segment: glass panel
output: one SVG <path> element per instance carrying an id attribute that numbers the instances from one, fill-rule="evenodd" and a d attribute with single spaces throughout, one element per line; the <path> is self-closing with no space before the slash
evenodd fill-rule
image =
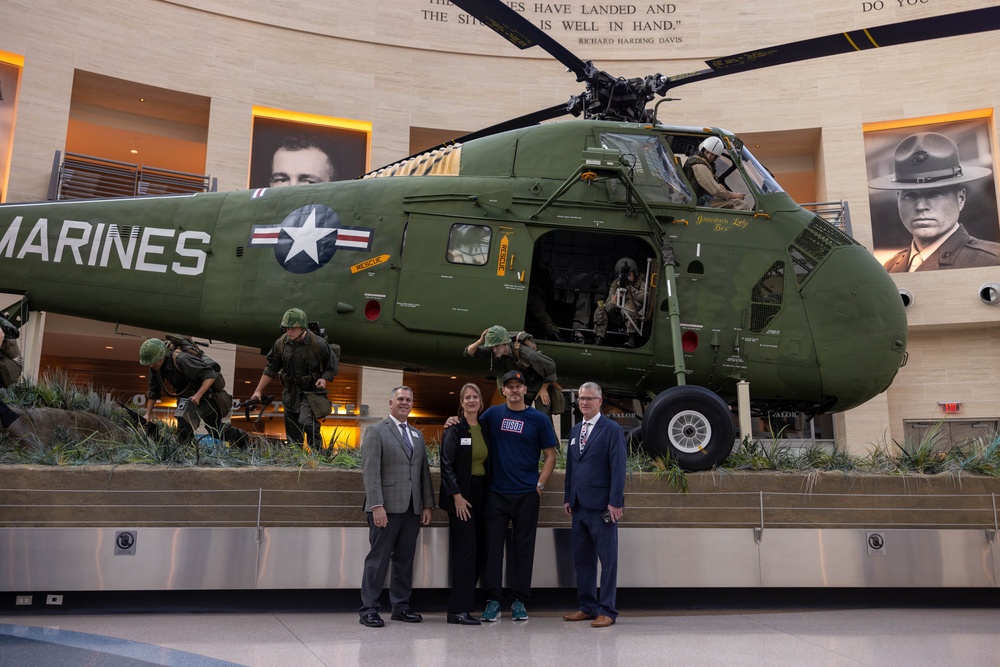
<path id="1" fill-rule="evenodd" d="M 447 252 L 447 260 L 452 263 L 474 265 L 485 265 L 488 261 L 492 231 L 489 227 L 469 224 L 456 224 L 450 229 Z"/>
<path id="2" fill-rule="evenodd" d="M 625 134 L 603 133 L 601 136 L 602 148 L 618 150 L 632 168 L 631 178 L 641 193 L 651 204 L 676 203 L 692 203 L 693 196 L 686 183 L 677 173 L 672 156 L 657 136 Z M 621 200 L 623 186 L 611 184 L 612 197 Z"/>
<path id="3" fill-rule="evenodd" d="M 740 153 L 740 159 L 748 176 L 754 184 L 759 192 L 763 194 L 767 194 L 784 191 L 781 187 L 774 179 L 768 170 L 760 163 L 756 159 L 744 146 Z"/>

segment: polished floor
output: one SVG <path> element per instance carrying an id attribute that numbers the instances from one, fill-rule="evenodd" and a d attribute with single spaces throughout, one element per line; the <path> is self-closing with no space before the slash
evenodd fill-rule
<path id="1" fill-rule="evenodd" d="M 420 625 L 388 621 L 383 629 L 369 629 L 359 625 L 356 614 L 348 612 L 164 613 L 33 615 L 0 615 L 0 667 L 91 666 L 133 667 L 168 664 L 179 667 L 220 667 L 227 664 L 254 667 L 347 667 L 352 666 L 507 667 L 580 665 L 636 667 L 648 665 L 807 665 L 842 666 L 997 665 L 1000 661 L 1000 609 L 992 608 L 878 608 L 761 610 L 714 609 L 625 612 L 613 627 L 593 630 L 588 623 L 565 623 L 557 610 L 533 611 L 528 622 L 512 622 L 507 611 L 499 622 L 472 628 L 446 624 L 444 613 L 428 613 Z"/>

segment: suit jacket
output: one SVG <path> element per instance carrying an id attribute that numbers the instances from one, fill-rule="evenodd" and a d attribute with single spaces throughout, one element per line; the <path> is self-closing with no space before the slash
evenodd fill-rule
<path id="1" fill-rule="evenodd" d="M 382 505 L 387 513 L 405 513 L 412 502 L 414 514 L 420 514 L 423 508 L 434 508 L 433 491 L 423 436 L 416 428 L 408 426 L 413 444 L 412 457 L 408 456 L 408 448 L 396 424 L 389 416 L 366 430 L 362 442 L 362 472 L 366 496 L 364 508 L 366 512 L 371 512 L 374 506 Z"/>
<path id="2" fill-rule="evenodd" d="M 969 268 L 988 266 L 1000 266 L 1000 244 L 971 237 L 965 228 L 960 224 L 958 228 L 940 247 L 917 268 L 916 272 L 929 270 Z M 884 266 L 889 273 L 902 273 L 908 271 L 910 256 L 910 246 L 889 259 Z"/>
<path id="3" fill-rule="evenodd" d="M 456 513 L 454 494 L 460 492 L 466 500 L 471 500 L 472 474 L 472 447 L 460 444 L 463 438 L 470 438 L 470 427 L 463 414 L 459 423 L 445 430 L 442 440 L 440 454 L 440 491 L 439 506 L 451 514 Z M 489 450 L 490 445 L 488 429 L 483 428 L 481 432 Z M 490 470 L 490 463 L 488 459 L 485 463 L 487 478 Z"/>
<path id="4" fill-rule="evenodd" d="M 571 431 L 566 458 L 564 501 L 574 508 L 577 504 L 587 509 L 603 510 L 610 506 L 624 507 L 624 490 L 626 475 L 626 448 L 624 430 L 615 422 L 603 416 L 588 435 L 586 445 L 582 455 L 578 448 L 582 422 L 575 425 Z"/>

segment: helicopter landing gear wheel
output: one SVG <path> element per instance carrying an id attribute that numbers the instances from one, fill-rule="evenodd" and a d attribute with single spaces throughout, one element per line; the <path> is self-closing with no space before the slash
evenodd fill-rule
<path id="1" fill-rule="evenodd" d="M 689 471 L 707 470 L 724 461 L 730 454 L 734 445 L 734 429 L 730 408 L 718 395 L 702 387 L 685 385 L 671 388 L 658 395 L 647 408 L 642 424 L 643 446 L 652 457 L 670 457 L 682 468 Z"/>

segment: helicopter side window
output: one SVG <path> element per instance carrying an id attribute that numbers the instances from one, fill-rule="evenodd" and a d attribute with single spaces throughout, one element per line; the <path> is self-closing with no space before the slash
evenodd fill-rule
<path id="1" fill-rule="evenodd" d="M 752 188 L 748 186 L 736 163 L 731 160 L 729 155 L 727 154 L 715 160 L 712 166 L 714 169 L 716 181 L 730 192 L 741 193 L 745 195 L 743 201 L 751 211 L 755 206 L 755 200 Z M 743 154 L 740 155 L 742 160 Z"/>
<path id="2" fill-rule="evenodd" d="M 681 203 L 692 203 L 693 195 L 683 178 L 679 176 L 672 157 L 669 152 L 656 136 L 633 134 L 603 133 L 601 137 L 602 148 L 618 150 L 629 165 L 631 178 L 643 196 L 652 204 Z M 612 182 L 610 186 L 613 199 L 620 201 L 625 197 L 624 186 L 620 183 Z"/>
<path id="3" fill-rule="evenodd" d="M 777 260 L 751 289 L 751 305 L 749 330 L 757 333 L 762 332 L 767 325 L 780 313 L 783 303 L 785 268 L 785 263 Z"/>
<path id="4" fill-rule="evenodd" d="M 449 263 L 472 265 L 482 266 L 488 262 L 492 232 L 490 227 L 486 226 L 466 224 L 454 224 L 450 230 L 446 255 Z"/>
<path id="5" fill-rule="evenodd" d="M 776 192 L 782 192 L 783 189 L 772 176 L 769 170 L 764 167 L 744 146 L 740 152 L 740 158 L 748 177 L 752 180 L 759 191 L 763 194 L 768 194 Z"/>
<path id="6" fill-rule="evenodd" d="M 742 201 L 748 210 L 756 208 L 756 193 L 766 194 L 782 190 L 770 175 L 739 141 L 735 141 L 738 147 L 736 163 L 728 152 L 711 163 L 715 179 L 722 187 L 732 192 L 745 194 Z M 704 134 L 665 134 L 664 138 L 671 151 L 679 157 L 682 168 L 690 157 L 698 154 L 700 144 L 707 138 Z"/>

